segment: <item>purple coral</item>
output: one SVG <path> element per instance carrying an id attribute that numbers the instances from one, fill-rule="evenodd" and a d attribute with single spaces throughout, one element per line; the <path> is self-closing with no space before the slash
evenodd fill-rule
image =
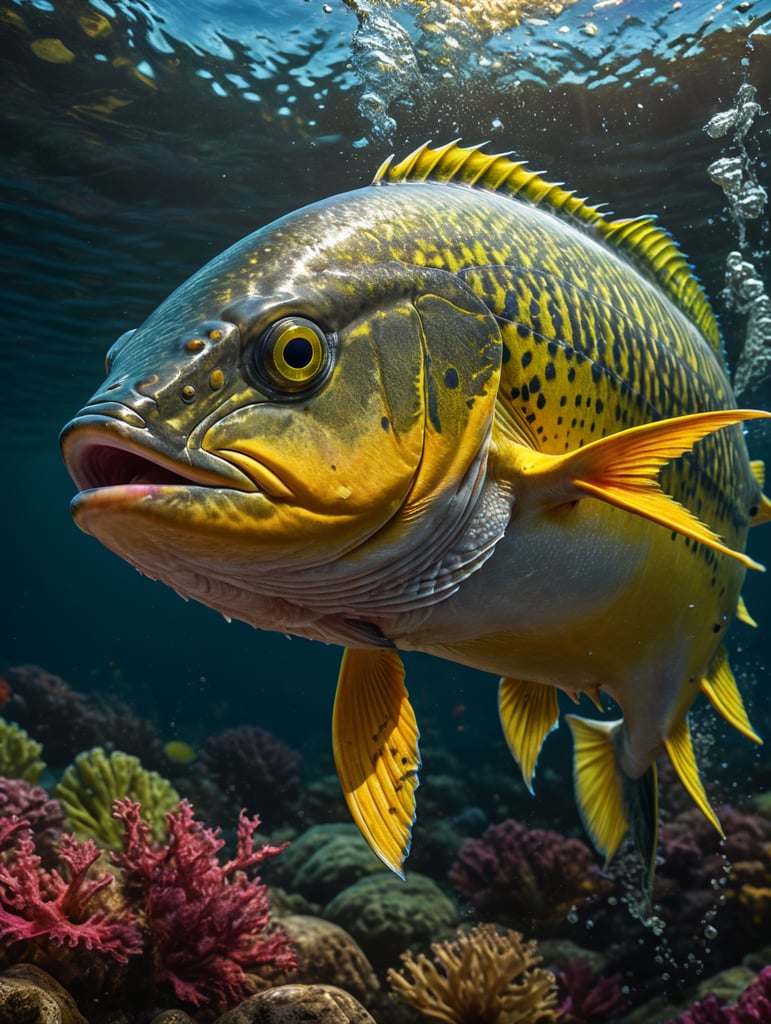
<path id="1" fill-rule="evenodd" d="M 253 813 L 259 808 L 262 821 L 268 827 L 285 822 L 292 807 L 297 802 L 300 792 L 301 755 L 273 734 L 257 726 L 247 725 L 225 731 L 206 740 L 202 750 L 201 760 L 206 768 L 222 788 L 229 790 L 234 796 L 237 803 Z"/>
<path id="2" fill-rule="evenodd" d="M 734 1006 L 725 1006 L 725 998 L 710 994 L 700 1000 L 689 1010 L 667 1024 L 767 1024 L 771 1019 L 771 965 L 763 969 L 758 976 L 743 992 Z"/>
<path id="3" fill-rule="evenodd" d="M 582 908 L 592 896 L 609 889 L 612 883 L 603 877 L 589 848 L 579 839 L 569 838 L 550 830 L 530 829 L 524 823 L 510 819 L 487 829 L 479 839 L 471 839 L 465 842 L 448 874 L 449 880 L 485 919 L 512 925 L 530 934 L 543 935 L 560 927 L 573 907 Z"/>
<path id="4" fill-rule="evenodd" d="M 616 974 L 609 977 L 597 976 L 588 960 L 584 959 L 578 959 L 567 962 L 556 974 L 561 1005 L 559 1020 L 563 1024 L 598 1024 L 618 1018 L 628 1010 L 629 1002 L 621 987 L 621 974 Z"/>
<path id="5" fill-rule="evenodd" d="M 255 850 L 253 836 L 260 820 L 241 814 L 238 827 L 236 856 L 222 866 L 217 855 L 225 844 L 217 830 L 208 829 L 194 819 L 192 806 L 184 800 L 176 811 L 166 815 L 169 838 L 163 847 L 152 846 L 149 827 L 140 817 L 140 805 L 128 799 L 115 802 L 114 815 L 125 823 L 124 853 L 114 855 L 115 862 L 125 870 L 125 890 L 140 904 L 149 938 L 155 982 L 171 984 L 178 999 L 198 1005 L 202 1003 L 231 1004 L 248 997 L 253 987 L 245 972 L 266 964 L 279 971 L 293 968 L 296 962 L 287 937 L 279 928 L 268 931 L 270 912 L 266 888 L 258 879 L 250 880 L 245 872 L 285 848 L 264 845 Z"/>
<path id="6" fill-rule="evenodd" d="M 11 815 L 0 819 L 0 850 L 8 846 L 8 852 L 0 858 L 0 940 L 9 946 L 24 944 L 12 952 L 15 959 L 26 959 L 33 949 L 50 944 L 57 946 L 82 947 L 91 952 L 104 954 L 121 963 L 141 951 L 141 936 L 129 914 L 117 915 L 100 908 L 99 894 L 114 882 L 114 876 L 106 872 L 96 879 L 88 879 L 88 874 L 101 852 L 93 840 L 82 842 L 69 835 L 62 836 L 59 843 L 60 870 L 45 871 L 36 850 L 32 831 L 27 822 Z"/>
<path id="7" fill-rule="evenodd" d="M 0 777 L 0 818 L 14 815 L 19 819 L 24 819 L 32 831 L 37 852 L 40 856 L 45 867 L 52 867 L 57 857 L 55 845 L 62 831 L 64 818 L 63 811 L 58 801 L 49 796 L 46 790 L 23 779 L 9 779 Z"/>

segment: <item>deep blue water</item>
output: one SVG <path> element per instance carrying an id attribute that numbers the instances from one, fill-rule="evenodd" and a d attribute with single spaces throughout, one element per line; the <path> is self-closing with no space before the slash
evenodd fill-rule
<path id="1" fill-rule="evenodd" d="M 328 759 L 328 729 L 339 651 L 227 623 L 139 575 L 71 525 L 67 504 L 74 490 L 58 455 L 57 432 L 101 382 L 104 353 L 118 335 L 137 324 L 181 281 L 228 244 L 286 211 L 318 198 L 366 183 L 386 154 L 404 154 L 425 140 L 491 141 L 624 216 L 656 212 L 690 255 L 723 320 L 728 359 L 735 364 L 744 342 L 743 322 L 720 301 L 726 254 L 737 245 L 738 228 L 705 168 L 732 147 L 731 138 L 711 139 L 702 128 L 715 113 L 729 109 L 743 81 L 754 85 L 763 111 L 771 111 L 771 9 L 768 3 L 577 3 L 555 17 L 536 13 L 517 24 L 475 26 L 453 2 L 429 4 L 286 0 L 280 3 L 162 0 L 5 2 L 0 5 L 2 235 L 0 255 L 3 587 L 0 657 L 7 665 L 34 661 L 79 687 L 113 690 L 156 719 L 165 736 L 198 737 L 216 728 L 252 720 L 305 747 L 309 761 Z M 494 680 L 415 656 L 407 663 L 417 710 L 471 757 L 498 733 Z M 746 599 L 761 627 L 753 634 L 741 627 L 739 669 L 749 665 L 760 681 L 749 702 L 768 718 L 768 658 L 771 612 L 767 579 L 754 575 L 747 584 Z M 768 189 L 771 134 L 765 113 L 757 118 L 745 141 L 754 171 Z M 748 253 L 768 281 L 768 219 L 748 224 Z M 753 454 L 771 459 L 770 431 L 752 428 Z M 771 562 L 771 527 L 753 539 L 753 556 Z M 771 388 L 766 380 L 746 400 L 769 406 Z M 742 791 L 753 784 L 744 774 L 735 780 Z"/>

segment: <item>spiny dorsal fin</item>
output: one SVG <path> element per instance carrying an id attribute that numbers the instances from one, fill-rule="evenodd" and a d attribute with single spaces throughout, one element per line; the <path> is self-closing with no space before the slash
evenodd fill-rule
<path id="1" fill-rule="evenodd" d="M 408 182 L 451 182 L 498 192 L 524 199 L 534 205 L 543 206 L 592 230 L 608 244 L 624 252 L 636 266 L 654 280 L 698 328 L 717 353 L 723 352 L 718 325 L 705 294 L 689 263 L 669 234 L 648 217 L 609 221 L 598 209 L 555 183 L 548 182 L 537 173 L 528 170 L 524 163 L 512 161 L 506 154 L 487 154 L 477 147 L 463 147 L 455 141 L 434 149 L 426 143 L 395 165 L 390 156 L 377 171 L 372 184 L 396 184 Z"/>
<path id="2" fill-rule="evenodd" d="M 750 460 L 750 468 L 753 476 L 761 489 L 765 486 L 765 464 L 763 460 Z"/>

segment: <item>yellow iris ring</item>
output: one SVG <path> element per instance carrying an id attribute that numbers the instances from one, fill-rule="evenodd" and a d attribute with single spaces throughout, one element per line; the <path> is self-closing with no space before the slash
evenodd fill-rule
<path id="1" fill-rule="evenodd" d="M 326 356 L 326 339 L 318 327 L 309 321 L 298 318 L 289 319 L 276 323 L 269 332 L 266 356 L 266 368 L 277 384 L 290 390 L 299 389 L 313 381 L 323 369 Z"/>

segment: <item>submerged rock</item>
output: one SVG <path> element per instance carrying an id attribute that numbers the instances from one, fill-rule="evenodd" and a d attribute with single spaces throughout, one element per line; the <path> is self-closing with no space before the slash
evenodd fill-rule
<path id="1" fill-rule="evenodd" d="M 31 964 L 18 964 L 0 973 L 0 1020 L 5 1024 L 87 1024 L 86 1020 L 79 1011 L 73 998 L 62 986 L 43 970 Z"/>

